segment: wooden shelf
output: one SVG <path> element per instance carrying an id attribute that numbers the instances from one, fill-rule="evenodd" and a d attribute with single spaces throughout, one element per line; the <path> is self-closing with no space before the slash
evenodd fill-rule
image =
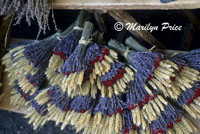
<path id="1" fill-rule="evenodd" d="M 144 9 L 195 9 L 200 8 L 200 0 L 177 0 L 173 2 L 167 3 L 161 3 L 160 0 L 54 0 L 54 8 L 57 9 L 91 9 L 110 10 L 122 10 Z"/>

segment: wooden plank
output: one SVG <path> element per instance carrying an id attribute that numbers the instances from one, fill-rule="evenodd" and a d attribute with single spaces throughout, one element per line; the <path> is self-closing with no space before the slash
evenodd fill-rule
<path id="1" fill-rule="evenodd" d="M 53 5 L 55 9 L 92 9 L 111 10 L 122 10 L 122 9 L 126 10 L 135 9 L 195 9 L 200 8 L 200 0 L 177 0 L 173 2 L 165 3 L 165 4 L 160 2 L 160 0 L 54 0 L 54 5 Z"/>
<path id="2" fill-rule="evenodd" d="M 3 18 L 0 18 L 0 32 L 1 30 L 0 35 L 0 45 L 2 49 L 5 44 L 7 48 L 10 40 L 11 29 L 11 25 L 14 17 L 14 15 L 9 18 L 4 20 Z M 2 54 L 1 52 L 0 54 Z"/>
<path id="3" fill-rule="evenodd" d="M 107 34 L 110 29 L 108 31 L 109 26 L 108 28 L 108 21 L 106 16 L 105 13 L 99 13 L 98 11 L 94 11 L 94 15 L 98 25 L 101 32 L 103 32 Z"/>
<path id="4" fill-rule="evenodd" d="M 155 46 L 154 45 L 158 48 L 163 49 L 165 49 L 164 45 L 161 45 L 163 44 L 159 41 L 151 34 L 147 31 L 142 30 L 138 30 L 132 31 L 134 30 L 128 30 L 129 32 L 139 39 L 140 38 L 141 38 L 151 45 L 151 46 Z M 128 12 L 119 10 L 120 11 L 116 11 L 116 10 L 114 11 L 110 11 L 108 12 L 113 18 L 119 22 L 123 23 L 124 26 L 126 26 L 126 23 L 133 23 L 137 24 L 138 27 L 140 24 L 141 23 L 137 22 L 138 21 L 134 19 Z"/>
<path id="5" fill-rule="evenodd" d="M 1 17 L 0 18 L 0 32 L 1 30 L 0 35 L 0 97 L 2 92 L 3 92 L 2 89 L 2 76 L 3 68 L 1 64 L 1 59 L 4 53 L 4 47 L 7 47 L 10 41 L 10 37 L 11 29 L 10 27 L 14 16 L 11 17 L 5 20 Z M 5 41 L 6 39 L 6 43 Z"/>
<path id="6" fill-rule="evenodd" d="M 198 18 L 197 17 L 193 12 L 188 10 L 185 10 L 183 11 L 185 15 L 194 25 L 199 31 L 200 29 L 200 19 Z"/>

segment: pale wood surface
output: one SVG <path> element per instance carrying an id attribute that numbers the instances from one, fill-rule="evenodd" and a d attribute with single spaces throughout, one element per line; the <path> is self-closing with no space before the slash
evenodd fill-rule
<path id="1" fill-rule="evenodd" d="M 113 9 L 111 10 L 118 9 L 126 9 L 124 10 L 133 9 L 193 9 L 200 8 L 200 0 L 179 0 L 172 2 L 164 4 L 159 1 L 161 0 L 54 0 L 54 8 L 57 9 L 99 9 L 108 10 Z"/>

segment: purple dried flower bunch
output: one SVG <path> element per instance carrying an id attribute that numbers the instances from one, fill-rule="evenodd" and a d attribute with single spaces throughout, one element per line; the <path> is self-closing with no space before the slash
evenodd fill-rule
<path id="1" fill-rule="evenodd" d="M 22 90 L 26 93 L 30 91 L 31 96 L 32 95 L 41 87 L 44 82 L 45 78 L 46 78 L 45 73 L 48 63 L 49 60 L 52 53 L 51 51 L 53 48 L 53 44 L 57 43 L 57 39 L 54 37 L 59 35 L 59 33 L 57 33 L 51 37 L 48 38 L 40 41 L 37 41 L 27 45 L 21 45 L 11 49 L 9 51 L 3 58 L 3 64 L 7 67 L 6 71 L 8 71 L 11 77 L 11 84 L 16 79 L 18 79 L 19 86 L 20 86 Z"/>
<path id="2" fill-rule="evenodd" d="M 85 53 L 88 42 L 93 29 L 93 24 L 89 22 L 86 22 L 81 37 L 77 46 L 73 52 L 68 58 L 63 65 L 61 69 L 62 73 L 66 76 L 62 79 L 61 89 L 65 92 L 67 89 L 67 92 L 70 96 L 73 92 L 73 88 L 74 90 L 78 85 L 79 87 L 81 86 L 84 79 L 84 73 L 86 69 L 85 58 Z"/>
<path id="3" fill-rule="evenodd" d="M 83 23 L 87 19 L 87 15 L 88 15 L 86 11 L 81 11 L 75 23 L 73 24 L 63 32 L 65 36 L 65 38 L 61 40 L 54 46 L 53 50 L 53 54 L 51 57 L 46 73 L 47 79 L 48 79 L 50 84 L 53 85 L 60 85 L 60 88 L 62 84 L 62 80 L 66 77 L 65 76 L 61 71 L 62 66 L 75 49 L 78 44 L 79 40 L 81 36 Z"/>
<path id="4" fill-rule="evenodd" d="M 186 76 L 186 72 L 195 75 L 197 82 L 198 76 L 198 71 L 188 67 L 187 68 L 187 64 L 184 64 L 184 60 L 176 58 L 169 58 L 159 53 L 151 52 L 136 52 L 128 50 L 121 44 L 115 41 L 111 40 L 108 45 L 126 58 L 128 63 L 130 64 L 135 72 L 133 83 L 128 87 L 130 88 L 126 94 L 126 102 L 130 111 L 131 109 L 133 119 L 133 123 L 138 126 L 142 126 L 142 129 L 146 130 L 149 126 L 152 133 L 181 132 L 184 133 L 195 131 L 196 129 L 189 120 L 186 119 L 186 118 L 178 108 L 176 108 L 165 99 L 168 97 L 177 100 L 179 96 L 183 98 L 186 97 L 180 93 L 187 91 L 194 85 L 195 81 L 194 80 L 189 87 L 188 79 L 184 79 L 181 72 L 183 71 Z M 190 110 L 196 113 L 199 106 L 195 105 L 195 109 Z M 193 101 L 195 95 L 198 96 L 198 92 L 194 93 L 191 101 Z M 188 129 L 180 130 L 183 127 L 185 127 Z M 169 118 L 165 118 L 167 114 Z M 164 95 L 164 97 L 161 96 Z"/>
<path id="5" fill-rule="evenodd" d="M 51 5 L 51 2 L 48 0 L 1 0 L 0 3 L 0 16 L 4 16 L 5 18 L 5 19 L 9 17 L 14 15 L 16 16 L 15 19 L 16 20 L 15 24 L 19 24 L 24 17 L 25 17 L 28 24 L 31 25 L 31 20 L 36 20 L 41 31 L 42 30 L 45 34 L 46 29 L 49 29 L 49 24 L 48 24 Z M 53 13 L 52 11 L 52 15 L 53 17 Z M 54 17 L 53 18 L 54 20 Z"/>
<path id="6" fill-rule="evenodd" d="M 34 129 L 37 129 L 40 125 L 44 125 L 46 121 L 47 121 L 45 116 L 46 114 L 47 108 L 48 98 L 44 99 L 39 97 L 45 90 L 41 89 L 44 85 L 45 81 L 46 78 L 45 73 L 51 54 L 52 56 L 52 51 L 54 44 L 58 42 L 57 41 L 56 36 L 60 35 L 61 34 L 57 33 L 56 34 L 48 38 L 41 41 L 29 42 L 28 41 L 20 43 L 20 45 L 16 44 L 14 48 L 11 48 L 8 53 L 4 56 L 3 61 L 4 65 L 6 65 L 11 80 L 10 83 L 14 88 L 13 94 L 14 93 L 11 98 L 11 100 L 13 104 L 17 104 L 17 108 L 28 104 L 29 107 L 32 107 L 32 109 L 26 116 L 26 118 L 30 118 L 29 124 L 32 123 L 34 127 Z M 31 44 L 26 44 L 26 43 L 30 43 Z"/>
<path id="7" fill-rule="evenodd" d="M 50 37 L 47 39 L 40 41 L 26 41 L 15 44 L 3 58 L 3 64 L 7 67 L 6 71 L 8 71 L 10 79 L 10 83 L 13 87 L 13 89 L 11 99 L 11 103 L 17 107 L 17 108 L 24 107 L 33 107 L 32 102 L 37 94 L 42 90 L 41 87 L 44 86 L 46 75 L 45 77 L 45 73 L 47 66 L 47 64 L 51 54 L 50 51 L 53 47 L 52 47 L 57 41 L 58 40 L 54 37 L 60 34 L 56 33 L 54 36 Z M 30 112 L 34 115 L 30 115 L 31 119 L 30 123 L 32 123 L 33 119 L 37 121 L 42 118 L 38 118 L 40 114 L 36 113 L 38 112 L 34 110 Z M 36 123 L 34 130 L 38 127 Z M 45 51 L 45 47 L 46 45 L 46 49 Z M 36 115 L 38 115 L 37 117 L 36 119 Z M 42 45 L 44 46 L 39 46 Z"/>
<path id="8" fill-rule="evenodd" d="M 52 119 L 56 119 L 56 125 L 59 125 L 57 124 L 62 123 L 61 129 L 63 130 L 64 129 L 66 125 L 70 124 L 75 125 L 78 123 L 76 122 L 81 122 L 83 117 L 81 116 L 91 116 L 92 112 L 91 110 L 93 109 L 95 101 L 90 95 L 84 95 L 86 96 L 81 95 L 77 95 L 77 96 L 73 98 L 62 91 L 59 86 L 54 86 L 49 89 L 46 95 L 48 94 L 50 102 L 49 101 L 48 107 L 49 115 L 48 120 Z M 88 120 L 89 122 L 89 119 Z"/>
<path id="9" fill-rule="evenodd" d="M 175 58 L 178 58 L 184 60 L 187 64 L 188 65 L 193 68 L 199 70 L 200 70 L 200 56 L 199 52 L 200 54 L 200 49 L 196 49 L 191 51 L 190 51 L 186 53 L 182 53 L 175 56 Z"/>
<path id="10" fill-rule="evenodd" d="M 61 69 L 63 75 L 64 73 L 65 77 L 63 79 L 62 75 L 58 76 L 56 80 L 58 80 L 61 88 L 65 93 L 66 90 L 68 94 L 74 96 L 74 94 L 81 94 L 86 95 L 90 92 L 92 95 L 97 93 L 97 88 L 100 88 L 100 76 L 110 70 L 110 64 L 114 62 L 114 58 L 118 58 L 115 52 L 103 46 L 100 46 L 94 43 L 90 43 L 89 38 L 86 40 L 84 36 L 85 36 L 85 32 L 83 31 L 81 39 L 79 40 L 79 44 L 65 62 Z M 92 28 L 88 28 L 91 29 L 92 31 Z M 89 43 L 86 42 L 89 41 Z"/>
<path id="11" fill-rule="evenodd" d="M 39 89 L 41 90 L 36 91 L 34 97 L 31 99 L 30 104 L 30 108 L 28 112 L 29 113 L 25 115 L 25 118 L 29 118 L 29 122 L 28 123 L 33 125 L 33 129 L 35 130 L 39 127 L 42 127 L 48 120 L 49 115 L 48 112 L 49 112 L 48 110 L 48 106 L 49 100 L 47 92 L 48 92 L 48 91 L 51 87 L 50 85 L 50 87 Z"/>
<path id="12" fill-rule="evenodd" d="M 85 82 L 87 82 L 90 88 L 87 92 L 91 92 L 91 95 L 95 97 L 99 89 L 101 92 L 103 97 L 105 97 L 106 93 L 106 87 L 103 87 L 101 82 L 101 78 L 107 73 L 111 70 L 111 64 L 113 64 L 117 61 L 115 61 L 117 58 L 117 53 L 112 50 L 107 48 L 107 47 L 99 45 L 95 43 L 91 43 L 87 50 L 86 51 L 85 61 L 87 65 L 88 65 L 86 70 L 87 74 L 85 80 Z M 114 92 L 110 92 L 110 97 L 112 97 L 112 93 Z M 108 76 L 110 74 L 106 75 Z"/>
<path id="13" fill-rule="evenodd" d="M 134 76 L 134 74 L 132 70 L 127 66 L 123 63 L 118 61 L 115 61 L 115 62 L 111 64 L 111 68 L 106 74 L 102 76 L 100 80 L 101 82 L 101 88 L 100 88 L 102 92 L 102 97 L 105 97 L 106 95 L 107 94 L 111 99 L 113 94 L 118 95 L 121 93 L 125 93 L 127 88 L 127 85 L 133 80 Z"/>
<path id="14" fill-rule="evenodd" d="M 54 87 L 50 88 L 48 92 L 47 92 L 50 101 L 48 105 L 49 117 L 48 119 L 56 119 L 56 125 L 60 123 L 62 123 L 61 129 L 63 130 L 64 129 L 66 125 L 70 124 L 74 125 L 77 129 L 77 132 L 82 131 L 80 130 L 84 129 L 84 131 L 100 131 L 102 127 L 103 129 L 104 132 L 108 127 L 112 133 L 114 131 L 121 132 L 122 130 L 122 118 L 121 114 L 123 113 L 123 108 L 125 107 L 125 103 L 122 101 L 120 96 L 113 96 L 112 98 L 106 97 L 103 98 L 99 95 L 96 100 L 89 95 L 91 94 L 85 95 L 77 95 L 77 96 L 73 98 L 69 96 L 60 89 L 58 85 Z M 113 118 L 113 121 L 117 120 L 114 124 L 116 125 L 114 129 L 112 128 L 113 124 L 109 122 L 110 118 Z M 91 130 L 88 130 L 89 125 Z M 103 123 L 106 122 L 108 123 Z"/>
<path id="15" fill-rule="evenodd" d="M 88 94 L 89 91 L 94 98 L 98 91 L 99 90 L 101 91 L 102 97 L 109 96 L 111 99 L 113 94 L 119 95 L 121 91 L 122 92 L 125 92 L 126 84 L 130 82 L 133 76 L 133 73 L 124 63 L 117 61 L 117 53 L 111 49 L 110 49 L 105 46 L 100 45 L 96 43 L 90 43 L 86 49 L 85 59 L 86 68 L 84 69 L 84 73 L 83 84 L 79 87 L 75 88 L 77 92 L 77 88 L 80 89 L 79 92 L 84 95 Z M 70 75 L 70 71 L 66 72 L 65 73 L 65 74 Z"/>
<path id="16" fill-rule="evenodd" d="M 14 57 L 15 59 L 14 54 L 16 53 L 22 48 L 29 44 L 30 45 L 37 43 L 37 41 L 33 41 L 25 40 L 12 45 L 13 46 L 8 53 L 4 56 L 2 60 L 3 60 L 3 64 L 7 67 L 6 70 L 6 71 L 10 71 L 8 73 L 8 75 L 10 79 L 9 86 L 10 84 L 13 88 L 11 94 L 12 92 L 11 100 L 11 104 L 15 105 L 18 109 L 19 108 L 22 106 L 29 104 L 29 102 L 33 97 L 33 95 L 30 95 L 30 92 L 26 92 L 26 94 L 23 89 L 20 87 L 19 82 L 17 77 L 16 77 L 18 74 L 14 68 L 13 70 L 13 65 L 15 62 Z"/>
<path id="17" fill-rule="evenodd" d="M 11 93 L 12 95 L 10 99 L 11 102 L 10 103 L 15 106 L 17 107 L 15 108 L 19 108 L 23 106 L 28 105 L 30 101 L 34 96 L 33 94 L 32 97 L 29 93 L 25 93 L 21 88 L 19 85 L 17 80 L 15 80 L 13 85 L 13 89 Z"/>
<path id="18" fill-rule="evenodd" d="M 194 119 L 200 118 L 200 114 L 199 112 L 200 108 L 199 101 L 200 103 L 200 98 L 199 79 L 199 74 L 200 76 L 199 69 L 199 49 L 195 50 L 182 54 L 175 55 L 177 56 L 171 58 L 171 60 L 175 62 L 177 65 L 181 67 L 181 70 L 177 72 L 177 74 L 173 81 L 175 84 L 179 83 L 179 88 L 180 88 L 181 91 L 179 96 L 177 100 L 175 100 L 178 104 L 180 106 L 191 115 Z M 180 84 L 180 83 L 182 83 L 182 87 Z M 196 61 L 193 59 L 196 58 Z"/>
<path id="19" fill-rule="evenodd" d="M 119 133 L 123 131 L 123 119 L 122 115 L 126 106 L 124 102 L 123 101 L 121 96 L 112 95 L 112 98 L 108 97 L 109 96 L 104 97 L 100 97 L 98 100 L 96 105 L 94 109 L 94 121 L 96 124 L 92 127 L 96 127 L 101 130 L 101 122 L 105 122 L 103 131 L 106 132 L 106 130 L 110 133 L 115 133 L 113 132 Z"/>
<path id="20" fill-rule="evenodd" d="M 15 75 L 17 74 L 15 68 L 14 70 L 13 64 L 17 63 L 16 62 L 15 58 L 15 54 L 25 47 L 25 46 L 29 44 L 30 45 L 32 45 L 36 43 L 38 41 L 23 41 L 19 42 L 15 44 L 11 45 L 13 46 L 5 56 L 4 54 L 4 57 L 2 59 L 2 65 L 3 63 L 6 67 L 6 71 L 8 72 L 8 75 L 10 79 L 11 82 L 10 83 L 11 86 L 13 82 L 14 84 L 15 77 L 11 77 L 13 76 L 17 76 Z"/>
<path id="21" fill-rule="evenodd" d="M 48 67 L 46 73 L 46 75 L 51 84 L 54 85 L 58 83 L 58 78 L 55 78 L 61 75 L 61 70 L 60 70 L 64 63 L 75 48 L 75 46 L 77 46 L 79 38 L 80 32 L 78 30 L 74 30 L 68 34 L 64 39 L 58 42 L 55 46 L 53 50 L 53 54 L 50 59 Z M 57 74 L 59 75 L 56 75 Z M 54 81 L 55 80 L 57 81 Z"/>
<path id="22" fill-rule="evenodd" d="M 173 98 L 175 103 L 178 103 L 179 107 L 180 106 L 186 111 L 193 117 L 196 118 L 194 119 L 200 118 L 200 114 L 199 112 L 200 108 L 198 104 L 199 104 L 199 100 L 198 100 L 200 95 L 199 84 L 199 75 L 200 75 L 198 67 L 198 61 L 199 53 L 198 55 L 199 49 L 183 54 L 176 55 L 175 57 L 169 57 L 169 59 L 174 63 L 173 65 L 175 69 L 176 67 L 175 76 L 176 77 L 171 77 L 172 84 L 174 84 L 176 88 L 176 91 L 179 91 L 178 98 Z M 197 59 L 197 61 L 192 64 L 192 56 L 195 56 Z"/>
<path id="23" fill-rule="evenodd" d="M 84 22 L 80 15 L 76 24 L 72 24 L 63 34 L 58 33 L 53 36 L 41 41 L 30 42 L 26 41 L 15 45 L 3 58 L 3 64 L 6 65 L 11 80 L 10 83 L 13 87 L 13 95 L 11 98 L 12 103 L 18 107 L 29 104 L 30 112 L 24 117 L 29 119 L 29 124 L 33 124 L 34 130 L 40 127 L 50 120 L 55 120 L 56 125 L 61 124 L 61 131 L 69 124 L 74 125 L 77 129 L 77 133 L 82 131 L 85 134 L 92 133 L 96 133 L 100 134 L 105 133 L 112 134 L 121 133 L 125 134 L 132 133 L 140 134 L 177 133 L 183 134 L 187 133 L 191 133 L 197 130 L 191 121 L 184 115 L 184 111 L 188 112 L 193 118 L 199 118 L 200 114 L 199 63 L 199 50 L 195 50 L 185 54 L 176 55 L 175 57 L 169 57 L 163 54 L 155 52 L 137 52 L 129 50 L 124 46 L 115 41 L 111 41 L 108 43 L 111 48 L 91 41 L 91 35 L 93 28 L 93 24 L 87 21 L 82 31 L 79 24 Z M 118 53 L 125 57 L 126 61 L 120 61 Z M 59 41 L 58 38 L 64 35 L 65 38 Z M 197 57 L 196 62 L 192 56 Z"/>

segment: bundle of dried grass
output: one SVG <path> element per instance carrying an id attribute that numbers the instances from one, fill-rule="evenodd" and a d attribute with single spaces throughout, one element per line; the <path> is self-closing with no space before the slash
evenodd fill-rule
<path id="1" fill-rule="evenodd" d="M 51 29 L 49 27 L 49 17 L 51 7 L 52 9 L 52 16 L 55 26 L 56 30 L 57 29 L 54 18 L 53 9 L 53 0 L 1 0 L 0 3 L 0 16 L 6 19 L 12 16 L 15 16 L 15 24 L 20 24 L 22 18 L 25 18 L 28 24 L 31 25 L 31 21 L 35 19 L 38 23 L 39 29 L 39 34 L 42 30 L 44 34 L 47 29 Z"/>
<path id="2" fill-rule="evenodd" d="M 121 133 L 126 134 L 131 133 L 136 134 L 165 133 L 174 134 L 174 133 L 183 134 L 194 133 L 197 129 L 194 125 L 188 118 L 183 115 L 186 110 L 193 118 L 200 118 L 200 109 L 199 70 L 200 66 L 199 61 L 200 50 L 195 50 L 183 55 L 178 55 L 174 57 L 169 57 L 161 53 L 153 52 L 136 52 L 128 49 L 123 45 L 113 40 L 108 43 L 110 48 L 105 45 L 95 43 L 96 41 L 90 39 L 94 25 L 90 22 L 85 22 L 83 33 L 81 28 L 69 28 L 66 32 L 73 31 L 58 43 L 57 34 L 45 40 L 39 41 L 25 41 L 10 49 L 8 53 L 4 56 L 3 61 L 7 68 L 13 88 L 13 95 L 10 102 L 18 107 L 25 105 L 29 105 L 31 111 L 24 117 L 29 119 L 29 124 L 33 125 L 34 129 L 41 127 L 49 120 L 55 120 L 56 125 L 61 124 L 61 131 L 69 124 L 74 125 L 77 129 L 77 133 L 82 131 L 85 134 L 106 134 L 116 134 Z M 193 56 L 198 59 L 195 63 Z M 182 109 L 176 107 L 178 104 Z"/>

